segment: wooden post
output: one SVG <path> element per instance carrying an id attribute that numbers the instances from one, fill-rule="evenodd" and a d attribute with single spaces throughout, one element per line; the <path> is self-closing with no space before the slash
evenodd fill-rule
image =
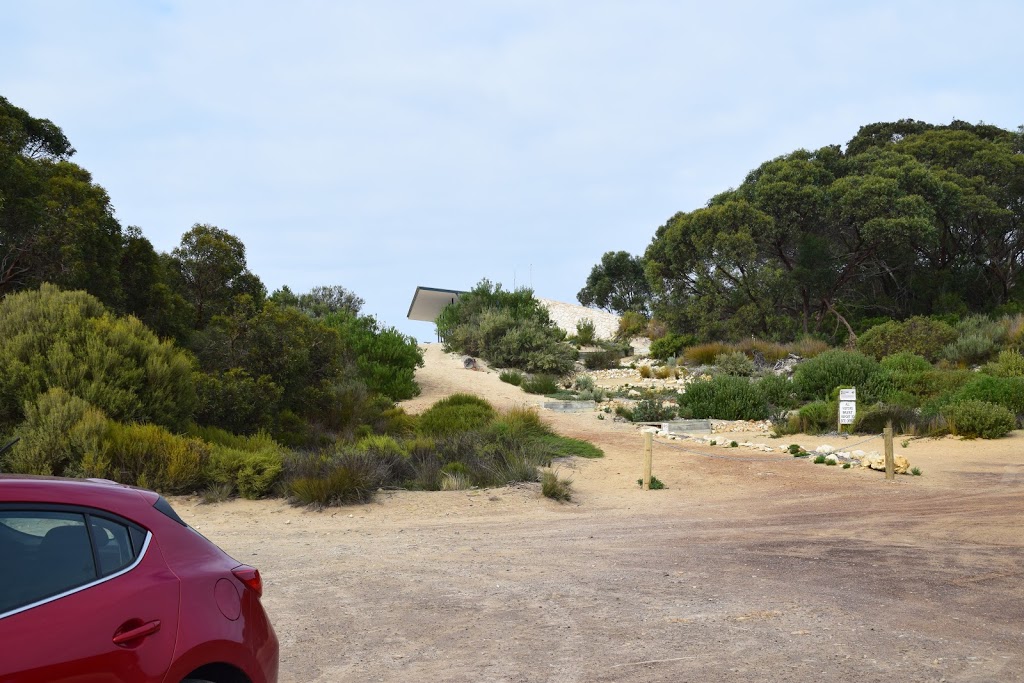
<path id="1" fill-rule="evenodd" d="M 642 486 L 643 490 L 649 490 L 651 481 L 652 471 L 653 449 L 653 435 L 649 432 L 644 432 L 644 457 L 642 481 Z"/>
<path id="2" fill-rule="evenodd" d="M 885 458 L 885 476 L 886 480 L 894 480 L 895 476 L 894 469 L 893 434 L 893 429 L 891 419 L 886 425 L 883 432 L 884 436 Z"/>

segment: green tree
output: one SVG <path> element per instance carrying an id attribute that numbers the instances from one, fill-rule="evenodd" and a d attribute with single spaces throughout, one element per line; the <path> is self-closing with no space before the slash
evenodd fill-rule
<path id="1" fill-rule="evenodd" d="M 238 295 L 247 295 L 258 301 L 265 297 L 265 289 L 259 279 L 247 269 L 245 247 L 241 240 L 222 229 L 207 224 L 196 224 L 182 236 L 180 245 L 171 252 L 180 277 L 181 293 L 195 309 L 195 329 L 203 329 L 214 316 L 227 313 Z"/>
<path id="2" fill-rule="evenodd" d="M 645 276 L 645 264 L 643 258 L 634 256 L 624 251 L 612 252 L 608 251 L 602 257 L 601 262 L 593 267 L 584 287 L 577 295 L 578 301 L 585 306 L 594 306 L 621 314 L 630 311 L 647 314 L 651 291 Z"/>

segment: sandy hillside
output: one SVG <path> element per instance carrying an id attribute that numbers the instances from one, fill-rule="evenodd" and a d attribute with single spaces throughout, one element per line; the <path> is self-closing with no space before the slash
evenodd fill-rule
<path id="1" fill-rule="evenodd" d="M 781 455 L 657 440 L 653 471 L 669 488 L 645 493 L 637 487 L 643 438 L 634 426 L 597 419 L 596 414 L 542 414 L 558 431 L 598 443 L 607 454 L 600 460 L 570 460 L 558 466 L 574 479 L 575 499 L 561 506 L 540 496 L 536 485 L 457 492 L 383 492 L 369 505 L 313 512 L 275 500 L 202 505 L 184 497 L 174 502 L 187 520 L 238 558 L 259 567 L 267 580 L 264 600 L 282 641 L 282 681 L 941 681 L 1024 681 L 1024 434 L 997 441 L 917 440 L 896 448 L 925 473 L 886 484 L 880 473 L 823 466 Z M 417 374 L 424 394 L 405 406 L 415 412 L 452 391 L 472 391 L 503 407 L 543 402 L 499 381 L 496 372 L 464 370 L 460 358 L 426 345 L 426 366 Z M 809 448 L 819 440 L 786 437 Z"/>

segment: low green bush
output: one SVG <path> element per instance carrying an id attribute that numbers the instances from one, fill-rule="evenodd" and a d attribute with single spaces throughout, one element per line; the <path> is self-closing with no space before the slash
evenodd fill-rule
<path id="1" fill-rule="evenodd" d="M 955 435 L 971 438 L 995 439 L 1004 436 L 1009 432 L 1016 428 L 1016 420 L 1014 415 L 1004 407 L 993 403 L 977 400 L 964 400 L 947 406 L 942 409 L 942 415 L 945 419 L 951 432 Z"/>
<path id="2" fill-rule="evenodd" d="M 724 353 L 716 356 L 714 363 L 718 371 L 724 374 L 744 377 L 748 377 L 754 373 L 754 363 L 747 355 L 739 351 L 734 352 Z"/>
<path id="3" fill-rule="evenodd" d="M 593 344 L 596 338 L 596 327 L 593 321 L 587 318 L 584 318 L 576 322 L 576 335 L 575 340 L 579 345 L 588 346 Z"/>
<path id="4" fill-rule="evenodd" d="M 592 376 L 584 374 L 580 374 L 574 378 L 573 385 L 577 391 L 595 390 L 595 382 Z"/>
<path id="5" fill-rule="evenodd" d="M 83 473 L 88 476 L 109 478 L 122 483 L 136 485 L 168 493 L 190 493 L 198 490 L 208 482 L 207 476 L 211 446 L 200 439 L 178 436 L 157 425 L 143 424 L 125 424 L 110 422 L 102 446 L 102 452 L 94 459 L 86 458 L 83 462 Z"/>
<path id="6" fill-rule="evenodd" d="M 0 457 L 0 471 L 28 474 L 62 476 L 77 476 L 81 474 L 83 459 L 90 454 L 94 456 L 98 454 L 108 429 L 108 421 L 102 411 L 80 398 L 55 387 L 25 405 L 25 419 L 12 435 L 20 439 L 13 447 Z"/>
<path id="7" fill-rule="evenodd" d="M 490 423 L 495 418 L 495 412 L 492 406 L 485 400 L 469 394 L 454 394 L 437 402 L 418 417 L 418 428 L 420 433 L 429 436 L 445 436 L 481 428 Z"/>
<path id="8" fill-rule="evenodd" d="M 654 340 L 651 344 L 650 349 L 650 353 L 651 357 L 662 360 L 665 360 L 671 357 L 677 357 L 683 352 L 686 347 L 694 345 L 697 341 L 695 336 L 691 334 L 679 334 L 669 333 L 659 339 Z"/>
<path id="9" fill-rule="evenodd" d="M 685 393 L 680 394 L 679 404 L 688 408 L 694 418 L 700 419 L 709 418 L 729 420 L 761 420 L 767 418 L 769 414 L 768 402 L 756 384 L 746 378 L 727 375 L 717 375 L 708 380 L 698 380 L 687 385 Z"/>
<path id="10" fill-rule="evenodd" d="M 796 407 L 797 400 L 793 383 L 786 377 L 772 374 L 768 374 L 756 381 L 756 386 L 764 398 L 772 412 L 777 414 L 788 411 Z"/>
<path id="11" fill-rule="evenodd" d="M 571 500 L 572 496 L 572 488 L 570 479 L 560 478 L 556 472 L 549 471 L 545 471 L 541 477 L 542 494 L 546 497 L 561 502 L 567 502 Z"/>
<path id="12" fill-rule="evenodd" d="M 800 364 L 794 373 L 793 382 L 798 394 L 806 399 L 825 398 L 838 386 L 864 387 L 880 367 L 875 360 L 859 352 L 840 350 L 830 350 Z"/>
<path id="13" fill-rule="evenodd" d="M 600 351 L 587 353 L 583 358 L 584 367 L 590 370 L 613 369 L 619 367 L 619 362 L 621 357 L 621 353 L 615 350 Z"/>
<path id="14" fill-rule="evenodd" d="M 503 370 L 499 375 L 499 379 L 503 382 L 511 384 L 515 386 L 521 386 L 524 380 L 524 376 L 521 372 L 514 370 Z"/>
<path id="15" fill-rule="evenodd" d="M 1017 351 L 1008 349 L 1000 352 L 996 360 L 986 365 L 983 372 L 998 377 L 1024 377 L 1024 354 Z"/>
<path id="16" fill-rule="evenodd" d="M 838 405 L 829 401 L 817 400 L 809 403 L 801 407 L 798 414 L 798 431 L 809 434 L 816 434 L 831 431 L 837 427 L 838 419 Z"/>
<path id="17" fill-rule="evenodd" d="M 904 351 L 912 352 L 934 362 L 940 358 L 946 346 L 956 341 L 959 335 L 955 329 L 947 323 L 928 318 L 917 316 L 904 321 L 889 321 L 871 328 L 862 334 L 857 341 L 857 346 L 860 351 L 877 359 Z"/>
<path id="18" fill-rule="evenodd" d="M 1024 415 L 1024 378 L 1016 377 L 996 377 L 984 374 L 977 374 L 957 391 L 952 402 L 961 402 L 967 400 L 978 400 L 1000 405 L 1016 415 Z"/>
<path id="19" fill-rule="evenodd" d="M 676 407 L 670 404 L 665 404 L 662 400 L 655 398 L 647 398 L 638 401 L 632 409 L 632 420 L 636 422 L 660 422 L 670 420 L 674 418 L 676 414 Z"/>
<path id="20" fill-rule="evenodd" d="M 273 447 L 255 451 L 244 450 L 215 444 L 211 449 L 207 470 L 209 479 L 222 486 L 228 486 L 244 498 L 255 499 L 265 497 L 271 493 L 283 470 L 283 456 L 281 451 Z"/>
<path id="21" fill-rule="evenodd" d="M 994 355 L 997 349 L 996 343 L 990 338 L 981 334 L 976 333 L 961 336 L 943 349 L 942 357 L 954 364 L 961 366 L 972 366 L 986 362 Z"/>
<path id="22" fill-rule="evenodd" d="M 333 456 L 302 454 L 285 462 L 287 470 L 285 492 L 290 502 L 320 508 L 335 505 L 366 503 L 370 501 L 378 488 L 392 479 L 388 462 L 370 453 L 344 452 Z"/>
<path id="23" fill-rule="evenodd" d="M 523 380 L 522 387 L 527 393 L 544 395 L 556 393 L 559 389 L 559 385 L 557 376 L 546 374 L 538 374 Z"/>
<path id="24" fill-rule="evenodd" d="M 616 338 L 622 340 L 628 340 L 634 337 L 643 335 L 646 330 L 648 324 L 648 320 L 643 314 L 633 311 L 625 311 L 620 318 L 617 331 Z"/>

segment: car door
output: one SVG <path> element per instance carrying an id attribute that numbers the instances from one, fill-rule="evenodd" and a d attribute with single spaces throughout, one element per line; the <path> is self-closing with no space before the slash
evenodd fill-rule
<path id="1" fill-rule="evenodd" d="M 0 641 L 4 655 L 0 659 L 0 683 L 144 682 L 161 680 L 169 665 L 177 631 L 179 580 L 167 569 L 151 533 L 128 521 L 98 510 L 60 506 L 5 506 L 0 507 Z"/>

